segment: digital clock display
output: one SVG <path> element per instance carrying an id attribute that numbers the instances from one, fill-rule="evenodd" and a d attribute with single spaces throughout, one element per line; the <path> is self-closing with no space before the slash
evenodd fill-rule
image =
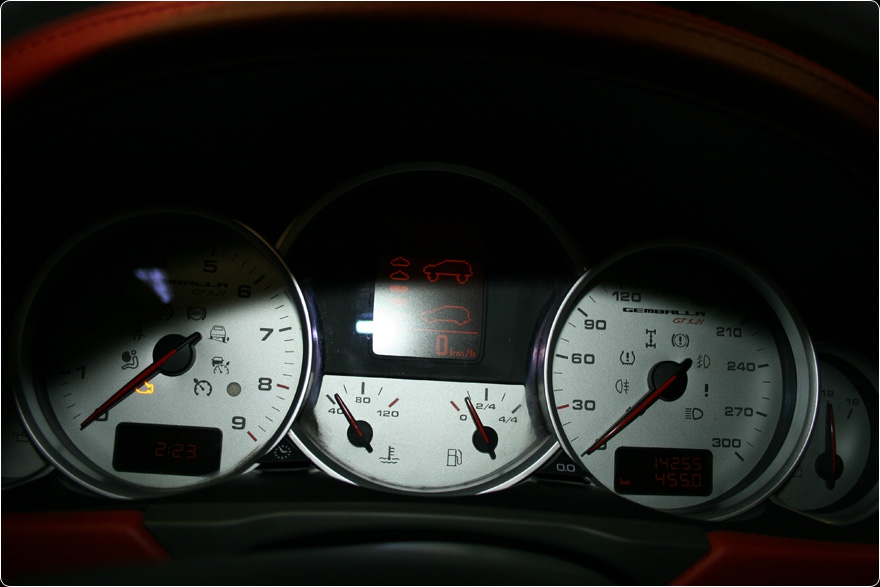
<path id="1" fill-rule="evenodd" d="M 615 491 L 621 494 L 650 495 L 680 495 L 709 496 L 712 490 L 712 451 L 701 449 L 686 449 L 622 447 L 615 450 L 614 461 L 615 473 L 614 484 Z"/>
<path id="2" fill-rule="evenodd" d="M 215 428 L 129 423 L 121 423 L 117 426 L 113 460 L 113 466 L 116 471 L 192 476 L 205 475 L 218 471 L 220 467 L 222 443 L 222 430 Z"/>
<path id="3" fill-rule="evenodd" d="M 484 294 L 484 276 L 482 266 L 472 260 L 456 258 L 426 258 L 406 256 L 391 256 L 378 259 L 374 293 L 373 318 L 371 325 L 373 352 L 378 355 L 477 361 L 481 354 Z"/>

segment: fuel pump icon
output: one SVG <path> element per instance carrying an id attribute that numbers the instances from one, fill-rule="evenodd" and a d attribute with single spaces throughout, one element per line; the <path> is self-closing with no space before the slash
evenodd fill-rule
<path id="1" fill-rule="evenodd" d="M 462 465 L 462 454 L 461 450 L 455 449 L 448 449 L 447 454 L 447 467 L 454 467 Z"/>

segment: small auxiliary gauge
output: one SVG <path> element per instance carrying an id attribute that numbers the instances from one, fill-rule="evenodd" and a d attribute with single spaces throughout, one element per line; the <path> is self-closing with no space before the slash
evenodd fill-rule
<path id="1" fill-rule="evenodd" d="M 702 519 L 723 519 L 741 512 L 769 496 L 795 466 L 809 437 L 817 399 L 816 362 L 808 335 L 781 296 L 753 269 L 721 252 L 684 244 L 663 244 L 627 251 L 587 272 L 569 292 L 552 326 L 545 361 L 545 406 L 567 454 L 585 467 L 596 482 L 626 499 L 666 512 Z"/>
<path id="2" fill-rule="evenodd" d="M 876 364 L 852 352 L 831 345 L 817 345 L 820 391 L 816 421 L 811 439 L 800 463 L 786 483 L 774 497 L 774 501 L 790 509 L 831 524 L 847 524 L 857 522 L 877 512 L 878 508 L 878 374 Z"/>
<path id="3" fill-rule="evenodd" d="M 285 434 L 300 404 L 312 361 L 310 328 L 301 292 L 284 264 L 271 247 L 246 227 L 220 218 L 187 212 L 149 212 L 118 219 L 89 231 L 58 254 L 34 290 L 20 332 L 18 406 L 31 438 L 58 469 L 84 486 L 104 495 L 125 498 L 150 497 L 205 486 L 248 469 Z"/>
<path id="4" fill-rule="evenodd" d="M 455 495 L 483 493 L 509 487 L 535 470 L 558 450 L 558 443 L 543 418 L 538 392 L 537 344 L 554 303 L 584 270 L 573 247 L 546 212 L 517 188 L 494 176 L 466 167 L 433 163 L 415 163 L 380 169 L 340 186 L 290 226 L 277 246 L 313 301 L 321 361 L 303 411 L 293 424 L 290 437 L 328 475 L 365 487 L 412 494 Z"/>

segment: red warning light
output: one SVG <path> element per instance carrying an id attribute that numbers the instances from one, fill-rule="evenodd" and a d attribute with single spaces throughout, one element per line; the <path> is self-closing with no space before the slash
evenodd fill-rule
<path id="1" fill-rule="evenodd" d="M 472 361 L 481 359 L 482 329 L 484 310 L 485 279 L 483 267 L 479 261 L 466 261 L 458 257 L 410 257 L 401 255 L 378 258 L 373 295 L 372 338 L 372 350 L 375 355 Z"/>
<path id="2" fill-rule="evenodd" d="M 434 324 L 444 322 L 452 323 L 461 326 L 471 322 L 471 316 L 469 310 L 462 306 L 443 306 L 422 312 L 420 316 L 423 321 L 429 324 Z"/>
<path id="3" fill-rule="evenodd" d="M 422 269 L 429 281 L 433 283 L 438 281 L 441 276 L 445 276 L 454 277 L 459 284 L 464 285 L 473 275 L 473 270 L 470 263 L 462 260 L 453 260 L 447 259 L 438 263 L 425 265 Z"/>

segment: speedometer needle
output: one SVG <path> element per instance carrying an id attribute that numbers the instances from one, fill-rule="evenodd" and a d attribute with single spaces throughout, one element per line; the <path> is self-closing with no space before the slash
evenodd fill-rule
<path id="1" fill-rule="evenodd" d="M 642 414 L 676 381 L 684 377 L 692 364 L 692 360 L 688 358 L 681 362 L 672 374 L 661 384 L 644 396 L 608 429 L 588 450 L 581 454 L 581 456 L 591 454 L 620 432 L 633 421 Z"/>
<path id="2" fill-rule="evenodd" d="M 126 398 L 139 386 L 143 384 L 155 374 L 162 371 L 162 367 L 173 357 L 183 349 L 195 344 L 201 339 L 201 335 L 197 332 L 192 334 L 147 367 L 136 376 L 106 401 L 95 411 L 82 422 L 81 426 L 81 430 L 87 426 L 102 414 Z"/>

